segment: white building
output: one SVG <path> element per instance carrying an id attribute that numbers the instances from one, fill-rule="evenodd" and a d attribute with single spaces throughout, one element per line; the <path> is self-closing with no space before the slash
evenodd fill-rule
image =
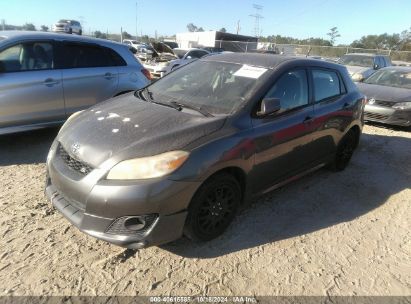
<path id="1" fill-rule="evenodd" d="M 221 48 L 226 51 L 241 52 L 245 52 L 249 50 L 254 50 L 257 48 L 258 38 L 254 37 L 221 32 L 217 31 L 207 31 L 205 32 L 194 32 L 178 33 L 176 36 L 176 42 L 178 43 L 179 47 L 184 49 L 191 48 L 206 47 Z"/>

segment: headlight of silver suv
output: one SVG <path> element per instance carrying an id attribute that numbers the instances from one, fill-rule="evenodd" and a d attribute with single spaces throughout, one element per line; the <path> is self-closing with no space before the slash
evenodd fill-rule
<path id="1" fill-rule="evenodd" d="M 189 155 L 189 153 L 185 151 L 170 151 L 158 155 L 122 161 L 113 167 L 108 174 L 107 179 L 114 180 L 128 180 L 149 179 L 164 176 L 171 173 L 180 167 L 185 162 Z"/>
<path id="2" fill-rule="evenodd" d="M 354 73 L 352 76 L 352 80 L 355 81 L 359 82 L 363 80 L 364 80 L 364 76 L 360 73 Z"/>
<path id="3" fill-rule="evenodd" d="M 396 103 L 396 104 L 392 106 L 392 108 L 402 110 L 411 109 L 411 102 L 399 102 L 401 103 Z"/>

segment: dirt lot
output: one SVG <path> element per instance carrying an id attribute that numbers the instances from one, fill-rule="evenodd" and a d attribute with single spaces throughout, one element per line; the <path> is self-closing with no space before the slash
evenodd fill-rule
<path id="1" fill-rule="evenodd" d="M 228 231 L 220 238 L 206 244 L 194 244 L 185 239 L 160 247 L 155 247 L 135 252 L 110 245 L 82 234 L 50 207 L 43 194 L 46 153 L 57 130 L 41 131 L 0 137 L 0 295 L 234 295 L 411 295 L 411 132 L 398 129 L 386 129 L 379 126 L 366 126 L 360 145 L 349 168 L 340 174 L 321 170 L 262 198 L 238 216 Z"/>

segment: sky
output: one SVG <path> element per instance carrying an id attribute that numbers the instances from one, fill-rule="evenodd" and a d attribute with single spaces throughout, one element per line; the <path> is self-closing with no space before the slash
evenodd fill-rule
<path id="1" fill-rule="evenodd" d="M 326 34 L 331 27 L 337 26 L 341 36 L 336 40 L 337 44 L 346 44 L 369 34 L 398 33 L 411 27 L 411 0 L 270 0 L 211 0 L 201 1 L 175 0 L 171 1 L 161 0 L 67 0 L 63 1 L 49 0 L 0 0 L 0 20 L 4 18 L 7 24 L 20 25 L 26 23 L 32 23 L 39 27 L 44 24 L 50 27 L 54 23 L 60 19 L 73 19 L 82 21 L 85 33 L 98 30 L 104 32 L 119 33 L 121 28 L 134 36 L 136 32 L 136 18 L 138 34 L 146 34 L 154 37 L 156 32 L 160 36 L 170 36 L 174 34 L 187 31 L 187 24 L 192 23 L 207 30 L 217 30 L 223 27 L 229 32 L 236 32 L 237 22 L 240 21 L 240 34 L 247 35 L 254 35 L 255 21 L 250 15 L 257 14 L 252 4 L 257 4 L 263 7 L 258 13 L 264 17 L 260 20 L 261 36 L 278 35 L 289 36 L 302 39 L 312 37 L 328 38 Z"/>

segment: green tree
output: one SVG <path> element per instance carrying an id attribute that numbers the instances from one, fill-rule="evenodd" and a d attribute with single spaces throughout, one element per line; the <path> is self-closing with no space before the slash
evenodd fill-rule
<path id="1" fill-rule="evenodd" d="M 28 31 L 36 31 L 36 26 L 35 28 L 34 24 L 30 23 L 27 23 L 23 25 L 22 29 Z"/>
<path id="2" fill-rule="evenodd" d="M 47 32 L 49 29 L 49 27 L 44 25 L 41 25 L 41 31 Z"/>
<path id="3" fill-rule="evenodd" d="M 102 39 L 107 39 L 107 35 L 106 34 L 101 32 L 102 31 L 95 31 L 94 33 L 94 37 Z"/>
<path id="4" fill-rule="evenodd" d="M 337 27 L 333 27 L 331 28 L 329 33 L 326 34 L 329 36 L 330 36 L 330 41 L 331 45 L 334 45 L 335 41 L 337 40 L 335 39 L 342 36 L 340 35 Z"/>
<path id="5" fill-rule="evenodd" d="M 228 32 L 227 31 L 224 27 L 219 30 L 219 31 L 224 33 Z"/>
<path id="6" fill-rule="evenodd" d="M 123 35 L 123 39 L 131 39 L 133 36 L 127 32 L 125 31 L 121 34 Z"/>
<path id="7" fill-rule="evenodd" d="M 190 32 L 197 32 L 198 30 L 197 25 L 196 27 L 193 23 L 189 23 L 187 26 L 187 30 Z"/>

